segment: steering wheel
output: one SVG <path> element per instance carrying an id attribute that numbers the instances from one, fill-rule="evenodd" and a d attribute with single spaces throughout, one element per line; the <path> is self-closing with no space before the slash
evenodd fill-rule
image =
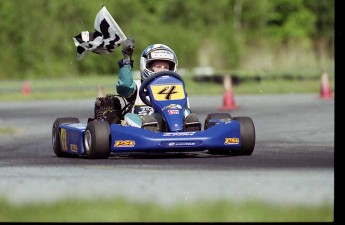
<path id="1" fill-rule="evenodd" d="M 172 76 L 176 78 L 182 82 L 184 86 L 184 82 L 181 76 L 175 72 L 171 71 L 162 71 L 160 72 L 155 73 L 144 80 L 141 85 L 139 91 L 139 96 L 142 101 L 147 105 L 152 107 L 151 101 L 148 99 L 147 98 L 147 97 L 149 94 L 146 88 L 147 88 L 148 84 L 150 84 L 155 78 L 168 75 L 168 76 Z"/>

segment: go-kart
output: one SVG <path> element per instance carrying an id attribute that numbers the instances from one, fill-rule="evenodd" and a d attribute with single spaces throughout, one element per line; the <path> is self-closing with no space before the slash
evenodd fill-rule
<path id="1" fill-rule="evenodd" d="M 109 95 L 96 98 L 94 110 L 94 118 L 90 118 L 86 123 L 81 123 L 78 118 L 74 117 L 59 118 L 55 120 L 52 129 L 52 143 L 55 154 L 59 157 L 68 157 L 73 155 L 82 156 L 92 159 L 105 159 L 114 154 L 138 152 L 154 152 L 158 153 L 169 152 L 182 152 L 203 151 L 207 150 L 211 154 L 251 155 L 255 145 L 255 128 L 251 117 L 233 117 L 228 113 L 211 113 L 206 116 L 203 130 L 200 122 L 187 122 L 185 116 L 185 111 L 187 107 L 187 95 L 184 82 L 180 75 L 171 71 L 163 71 L 154 74 L 145 80 L 140 87 L 139 92 L 140 98 L 145 104 L 154 108 L 156 115 L 160 115 L 160 123 L 164 123 L 164 130 L 154 131 L 147 129 L 144 125 L 140 128 L 123 124 L 124 115 L 130 111 L 131 105 L 127 103 L 117 95 Z"/>

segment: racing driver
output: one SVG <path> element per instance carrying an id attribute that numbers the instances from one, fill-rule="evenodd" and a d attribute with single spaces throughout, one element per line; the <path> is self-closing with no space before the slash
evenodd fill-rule
<path id="1" fill-rule="evenodd" d="M 132 107 L 131 111 L 124 116 L 124 124 L 132 126 L 151 130 L 156 132 L 161 131 L 166 131 L 166 125 L 161 115 L 157 113 L 155 113 L 152 107 L 145 105 L 140 98 L 138 91 L 142 82 L 154 73 L 162 71 L 171 71 L 176 72 L 178 65 L 178 61 L 175 53 L 169 46 L 162 44 L 154 44 L 147 47 L 142 53 L 140 59 L 140 70 L 141 80 L 133 80 L 133 73 L 132 75 L 133 63 L 132 56 L 134 49 L 134 44 L 135 40 L 132 38 L 128 38 L 122 43 L 123 47 L 122 52 L 124 57 L 118 63 L 119 68 L 118 81 L 116 85 L 117 93 L 131 103 Z M 184 111 L 185 123 L 199 123 L 198 116 L 189 109 L 189 102 L 187 98 L 188 109 Z M 194 130 L 200 130 L 201 126 L 196 126 Z"/>

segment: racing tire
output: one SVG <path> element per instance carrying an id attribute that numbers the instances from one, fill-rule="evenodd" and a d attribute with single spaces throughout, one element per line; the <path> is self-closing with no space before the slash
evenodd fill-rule
<path id="1" fill-rule="evenodd" d="M 157 120 L 159 128 L 159 132 L 167 132 L 167 125 L 163 117 L 158 113 L 152 113 L 151 115 Z"/>
<path id="2" fill-rule="evenodd" d="M 110 130 L 109 123 L 106 121 L 90 121 L 87 125 L 84 135 L 84 147 L 86 154 L 87 155 L 89 159 L 105 159 L 109 158 L 110 154 Z"/>
<path id="3" fill-rule="evenodd" d="M 65 118 L 57 118 L 53 124 L 52 131 L 52 143 L 54 152 L 57 157 L 69 157 L 74 156 L 70 154 L 62 151 L 61 146 L 60 130 L 59 127 L 61 124 L 65 124 L 80 123 L 79 119 L 74 117 L 69 117 Z"/>
<path id="4" fill-rule="evenodd" d="M 204 130 L 205 130 L 215 125 L 217 124 L 215 123 L 214 123 L 209 120 L 214 119 L 222 120 L 231 121 L 232 118 L 230 114 L 228 113 L 210 113 L 212 114 L 208 114 L 206 118 L 205 117 Z"/>
<path id="5" fill-rule="evenodd" d="M 252 154 L 254 150 L 256 137 L 254 124 L 251 118 L 249 117 L 234 117 L 233 120 L 239 121 L 240 125 L 240 134 L 241 148 L 242 149 L 231 152 L 234 155 L 250 155 Z"/>
<path id="6" fill-rule="evenodd" d="M 227 121 L 231 121 L 232 119 L 231 115 L 228 113 L 210 113 L 212 114 L 208 114 L 205 120 L 204 126 L 204 130 L 205 130 L 217 124 L 209 120 L 214 119 L 223 120 Z M 209 154 L 214 155 L 228 155 L 230 154 L 230 150 L 218 149 L 209 149 L 208 152 Z"/>

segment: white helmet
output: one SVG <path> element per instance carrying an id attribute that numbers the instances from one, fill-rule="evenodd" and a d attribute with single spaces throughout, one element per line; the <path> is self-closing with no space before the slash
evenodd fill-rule
<path id="1" fill-rule="evenodd" d="M 168 61 L 169 63 L 169 70 L 176 72 L 178 65 L 178 61 L 175 53 L 171 48 L 166 45 L 162 44 L 156 44 L 148 46 L 141 55 L 140 62 L 140 66 L 141 80 L 143 81 L 154 73 L 151 68 L 150 69 L 152 63 L 157 60 Z"/>

